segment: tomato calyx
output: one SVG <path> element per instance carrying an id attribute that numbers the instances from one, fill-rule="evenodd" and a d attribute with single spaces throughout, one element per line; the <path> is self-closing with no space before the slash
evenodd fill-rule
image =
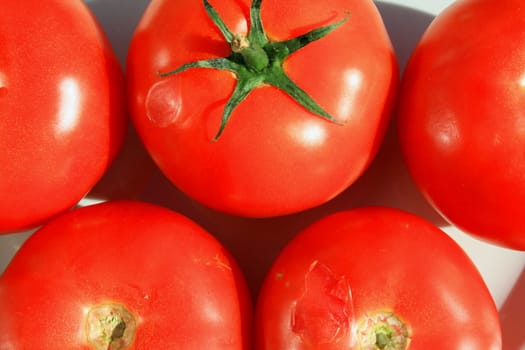
<path id="1" fill-rule="evenodd" d="M 112 303 L 108 303 L 92 307 L 88 312 L 86 322 L 86 338 L 91 347 L 96 350 L 119 350 L 124 349 L 130 345 L 133 341 L 136 329 L 136 322 L 135 318 L 123 305 Z"/>
<path id="2" fill-rule="evenodd" d="M 359 349 L 366 350 L 407 350 L 410 342 L 410 333 L 407 326 L 398 316 L 391 312 L 387 311 L 382 311 L 370 315 L 366 315 L 358 321 L 357 328 L 357 338 Z"/>
<path id="3" fill-rule="evenodd" d="M 283 91 L 299 104 L 314 114 L 337 124 L 342 124 L 327 112 L 303 90 L 292 81 L 284 71 L 283 64 L 288 56 L 312 42 L 321 39 L 340 26 L 347 20 L 348 16 L 339 21 L 332 24 L 320 27 L 294 38 L 282 41 L 271 41 L 266 34 L 261 20 L 260 11 L 262 0 L 253 0 L 250 10 L 250 29 L 247 36 L 241 36 L 230 31 L 217 12 L 207 0 L 203 0 L 204 7 L 208 15 L 230 46 L 232 50 L 230 55 L 226 57 L 203 60 L 187 63 L 174 70 L 167 72 L 159 72 L 159 76 L 166 77 L 194 68 L 207 68 L 231 71 L 237 77 L 237 83 L 233 92 L 224 109 L 219 130 L 212 141 L 217 141 L 223 132 L 234 110 L 255 88 L 267 85 L 271 85 Z"/>

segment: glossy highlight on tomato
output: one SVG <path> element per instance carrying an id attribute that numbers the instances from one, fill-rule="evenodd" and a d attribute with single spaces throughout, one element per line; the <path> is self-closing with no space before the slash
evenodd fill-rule
<path id="1" fill-rule="evenodd" d="M 44 5 L 39 1 L 2 0 L 0 29 L 0 234 L 34 228 L 54 216 L 74 206 L 95 184 L 102 176 L 116 155 L 122 143 L 126 128 L 125 89 L 122 70 L 102 29 L 83 1 L 59 0 L 48 0 Z"/>
<path id="2" fill-rule="evenodd" d="M 466 0 L 456 2 L 437 16 L 425 32 L 410 58 L 404 74 L 398 113 L 399 138 L 407 165 L 417 185 L 434 207 L 450 222 L 464 231 L 491 243 L 514 249 L 525 250 L 525 118 L 523 114 L 525 107 L 524 53 L 525 49 L 525 14 L 522 1 L 495 2 L 479 0 Z"/>
<path id="3" fill-rule="evenodd" d="M 293 213 L 324 203 L 343 191 L 363 173 L 375 155 L 389 120 L 398 79 L 397 62 L 387 33 L 377 9 L 372 1 L 277 1 L 188 0 L 180 1 L 153 0 L 148 6 L 133 36 L 127 59 L 129 105 L 133 121 L 146 147 L 164 174 L 188 196 L 214 209 L 243 216 L 264 217 Z"/>
<path id="4" fill-rule="evenodd" d="M 385 207 L 364 207 L 331 214 L 310 225 L 289 242 L 274 262 L 265 279 L 256 305 L 255 336 L 257 350 L 298 350 L 387 349 L 398 350 L 449 349 L 453 350 L 472 349 L 501 350 L 501 330 L 497 308 L 480 274 L 465 252 L 445 233 L 429 222 L 408 212 Z"/>
<path id="5" fill-rule="evenodd" d="M 187 350 L 218 349 L 249 350 L 252 306 L 244 279 L 235 261 L 220 243 L 196 223 L 173 211 L 149 203 L 133 201 L 113 201 L 73 210 L 50 221 L 28 239 L 0 277 L 0 349 L 27 349 L 38 350 L 61 349 L 79 350 L 162 349 L 183 349 Z"/>

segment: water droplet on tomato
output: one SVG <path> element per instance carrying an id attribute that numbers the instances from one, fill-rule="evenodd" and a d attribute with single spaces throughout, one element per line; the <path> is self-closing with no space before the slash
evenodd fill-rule
<path id="1" fill-rule="evenodd" d="M 8 80 L 6 74 L 0 71 L 0 98 L 3 97 L 5 97 L 8 93 L 8 87 L 7 89 L 8 84 Z"/>
<path id="2" fill-rule="evenodd" d="M 180 83 L 178 78 L 176 76 L 172 77 L 169 77 L 159 81 L 152 86 L 148 92 L 145 103 L 147 116 L 151 122 L 160 127 L 167 127 L 177 121 L 182 109 L 182 98 L 180 92 Z"/>

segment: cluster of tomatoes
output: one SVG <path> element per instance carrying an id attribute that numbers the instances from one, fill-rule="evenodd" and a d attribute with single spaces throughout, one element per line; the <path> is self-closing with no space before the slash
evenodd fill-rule
<path id="1" fill-rule="evenodd" d="M 225 0 L 152 0 L 140 19 L 128 49 L 125 73 L 96 18 L 81 0 L 48 0 L 44 8 L 35 0 L 3 0 L 0 34 L 0 234 L 39 228 L 24 244 L 0 277 L 0 350 L 45 349 L 211 349 L 304 350 L 369 349 L 502 349 L 502 338 L 497 308 L 478 270 L 461 247 L 432 222 L 413 213 L 383 206 L 333 211 L 334 206 L 360 193 L 348 192 L 371 165 L 390 130 L 394 130 L 406 166 L 424 198 L 447 221 L 471 235 L 499 246 L 525 251 L 525 73 L 523 66 L 525 16 L 520 1 L 459 0 L 436 18 L 419 41 L 402 75 L 388 33 L 373 1 Z M 138 198 L 153 170 L 158 170 L 196 215 L 181 213 L 162 205 L 169 192 L 150 202 Z M 104 196 L 102 203 L 80 207 L 79 200 Z M 136 172 L 124 174 L 131 162 Z M 264 247 L 284 245 L 269 253 Z M 39 7 L 37 14 L 26 9 Z"/>

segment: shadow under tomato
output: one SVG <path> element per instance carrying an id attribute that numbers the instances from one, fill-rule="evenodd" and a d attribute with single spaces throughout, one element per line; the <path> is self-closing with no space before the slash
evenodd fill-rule
<path id="1" fill-rule="evenodd" d="M 143 13 L 151 0 L 140 0 L 126 1 L 125 6 L 123 0 L 84 0 L 95 16 L 103 28 L 121 64 L 124 66 L 127 54 L 128 47 L 133 33 Z"/>
<path id="2" fill-rule="evenodd" d="M 90 201 L 94 202 L 121 199 L 136 199 L 142 194 L 150 179 L 156 166 L 141 141 L 134 127 L 130 124 L 128 127 L 122 147 L 110 166 L 103 176 L 95 185 L 84 198 L 84 201 Z"/>
<path id="3" fill-rule="evenodd" d="M 374 1 L 374 2 L 380 13 L 388 32 L 395 50 L 401 69 L 403 69 L 411 54 L 424 32 L 433 20 L 435 16 L 431 14 L 403 6 L 389 3 L 382 1 Z"/>
<path id="4" fill-rule="evenodd" d="M 29 231 L 14 233 L 10 234 L 0 235 L 0 277 L 3 272 L 17 251 L 32 234 L 34 230 Z"/>
<path id="5" fill-rule="evenodd" d="M 525 333 L 523 330 L 523 324 L 525 324 L 525 269 L 523 269 L 514 287 L 500 310 L 500 316 L 502 325 L 503 341 L 503 350 L 525 350 Z"/>

